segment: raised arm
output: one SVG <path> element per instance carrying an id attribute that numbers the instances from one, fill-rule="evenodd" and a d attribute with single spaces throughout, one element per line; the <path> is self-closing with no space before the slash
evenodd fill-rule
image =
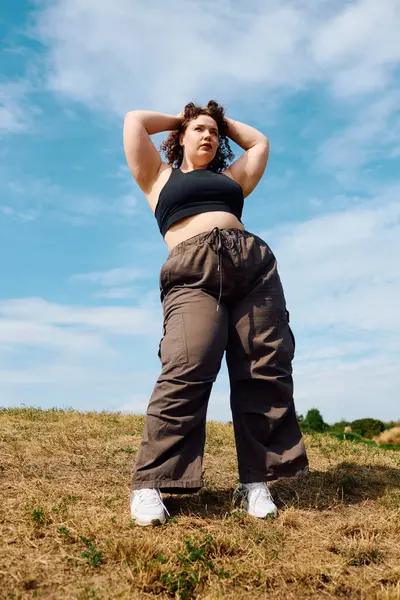
<path id="1" fill-rule="evenodd" d="M 259 131 L 253 127 L 226 117 L 224 118 L 228 126 L 227 136 L 240 146 L 245 152 L 223 172 L 230 176 L 241 185 L 245 197 L 249 195 L 254 189 L 260 180 L 265 170 L 267 164 L 269 153 L 269 142 L 267 137 Z"/>
<path id="2" fill-rule="evenodd" d="M 181 117 L 150 111 L 136 110 L 128 112 L 125 116 L 123 131 L 123 139 L 124 149 L 128 165 L 132 174 L 142 191 L 146 194 L 150 192 L 157 178 L 162 162 L 160 154 L 151 140 L 150 135 L 165 131 L 176 130 L 181 126 L 182 121 Z"/>

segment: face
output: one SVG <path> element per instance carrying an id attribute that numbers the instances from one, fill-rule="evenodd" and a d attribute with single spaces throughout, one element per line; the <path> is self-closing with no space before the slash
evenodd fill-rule
<path id="1" fill-rule="evenodd" d="M 181 145 L 183 146 L 185 157 L 195 164 L 202 164 L 211 162 L 214 158 L 218 149 L 219 139 L 218 127 L 216 121 L 211 117 L 207 115 L 199 115 L 197 118 L 190 121 L 185 132 L 181 138 Z"/>

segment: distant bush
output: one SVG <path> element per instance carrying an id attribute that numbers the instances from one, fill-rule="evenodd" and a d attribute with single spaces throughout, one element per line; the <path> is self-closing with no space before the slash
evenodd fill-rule
<path id="1" fill-rule="evenodd" d="M 385 430 L 385 426 L 383 422 L 379 420 L 371 418 L 367 418 L 363 419 L 359 419 L 352 422 L 350 424 L 353 433 L 360 435 L 367 439 L 371 439 L 379 434 Z"/>
<path id="2" fill-rule="evenodd" d="M 325 423 L 321 414 L 319 410 L 315 408 L 308 410 L 306 417 L 301 420 L 298 418 L 301 430 L 304 432 L 326 432 L 329 428 L 329 424 Z"/>
<path id="3" fill-rule="evenodd" d="M 329 426 L 329 428 L 332 432 L 333 431 L 340 433 L 342 433 L 344 432 L 346 427 L 351 426 L 350 423 L 350 422 L 343 420 L 340 421 L 335 423 Z"/>
<path id="4" fill-rule="evenodd" d="M 377 443 L 383 448 L 385 447 L 395 449 L 400 448 L 400 422 L 396 421 L 384 422 L 378 419 L 368 418 L 358 419 L 351 422 L 343 419 L 330 425 L 325 422 L 320 412 L 316 407 L 307 411 L 305 418 L 302 414 L 296 413 L 297 418 L 301 431 L 305 433 L 317 432 L 322 433 L 329 433 L 338 439 L 373 444 Z"/>

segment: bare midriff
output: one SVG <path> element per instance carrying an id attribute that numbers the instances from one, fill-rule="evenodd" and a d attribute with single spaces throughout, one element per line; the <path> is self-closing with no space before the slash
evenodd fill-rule
<path id="1" fill-rule="evenodd" d="M 238 220 L 236 216 L 228 212 L 222 211 L 213 211 L 199 214 L 184 218 L 171 225 L 164 238 L 170 251 L 178 244 L 190 238 L 206 231 L 210 231 L 215 227 L 222 229 L 234 229 L 232 228 L 244 229 L 243 224 Z"/>

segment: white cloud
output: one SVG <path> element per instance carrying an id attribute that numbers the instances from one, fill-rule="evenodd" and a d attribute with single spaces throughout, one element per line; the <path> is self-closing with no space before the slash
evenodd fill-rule
<path id="1" fill-rule="evenodd" d="M 397 38 L 400 27 L 400 12 L 398 0 L 389 0 L 379 3 L 374 0 L 356 0 L 350 3 L 335 3 L 329 0 L 315 4 L 291 0 L 283 5 L 275 0 L 258 1 L 247 7 L 222 0 L 210 4 L 189 0 L 176 0 L 172 6 L 158 0 L 149 5 L 133 0 L 117 0 L 113 3 L 95 3 L 91 0 L 57 0 L 50 2 L 42 1 L 36 14 L 36 26 L 33 32 L 47 48 L 45 73 L 49 90 L 62 97 L 84 104 L 93 110 L 101 110 L 118 124 L 126 110 L 145 108 L 174 113 L 188 101 L 204 102 L 213 97 L 223 103 L 229 112 L 229 103 L 235 104 L 245 85 L 249 114 L 253 103 L 262 105 L 264 123 L 267 115 L 282 108 L 281 97 L 305 90 L 329 91 L 326 118 L 327 122 L 338 106 L 346 106 L 345 127 L 319 146 L 316 164 L 334 175 L 343 184 L 356 183 L 354 170 L 370 161 L 389 156 L 395 157 L 400 137 L 400 126 L 396 112 L 399 102 L 395 79 L 400 59 L 400 47 Z M 115 201 L 115 211 L 128 216 L 136 213 L 136 198 L 128 194 Z M 160 51 L 163 57 L 161 68 Z"/>
<path id="2" fill-rule="evenodd" d="M 400 5 L 398 0 L 386 0 L 380 4 L 373 0 L 359 0 L 349 3 L 342 4 L 342 10 L 335 13 L 318 28 L 312 41 L 312 53 L 316 63 L 325 69 L 329 70 L 334 91 L 338 96 L 375 91 L 384 88 L 390 80 L 392 72 L 400 59 L 400 45 L 398 41 L 398 35 L 400 23 Z"/>
<path id="3" fill-rule="evenodd" d="M 207 420 L 227 421 L 232 420 L 229 399 L 229 394 L 228 383 L 226 380 L 225 385 L 225 390 L 219 389 L 219 386 L 215 385 L 211 392 L 207 412 Z M 150 398 L 150 394 L 142 393 L 144 394 L 134 394 L 127 397 L 123 403 L 116 406 L 115 410 L 123 413 L 132 414 L 145 414 Z"/>
<path id="4" fill-rule="evenodd" d="M 104 306 L 100 307 L 69 306 L 52 303 L 40 298 L 25 298 L 0 301 L 0 318 L 18 320 L 23 324 L 31 322 L 42 325 L 49 324 L 76 326 L 81 326 L 87 329 L 92 329 L 112 335 L 156 335 L 159 330 L 159 314 L 143 308 L 117 307 Z"/>
<path id="5" fill-rule="evenodd" d="M 111 288 L 97 293 L 95 297 L 103 298 L 114 299 L 126 299 L 135 297 L 137 294 L 137 289 L 130 287 L 120 287 L 118 288 Z"/>
<path id="6" fill-rule="evenodd" d="M 5 133 L 18 133 L 29 129 L 32 123 L 33 118 L 42 112 L 39 107 L 33 106 L 28 97 L 29 93 L 33 90 L 28 81 L 22 80 L 11 80 L 0 84 L 0 132 Z"/>
<path id="7" fill-rule="evenodd" d="M 69 306 L 49 302 L 39 298 L 23 298 L 0 301 L 0 351 L 2 368 L 0 372 L 0 395 L 2 405 L 37 404 L 43 407 L 56 406 L 71 406 L 85 410 L 106 408 L 111 409 L 110 403 L 126 397 L 128 391 L 137 390 L 149 394 L 157 376 L 156 369 L 158 365 L 157 348 L 162 331 L 162 318 L 160 308 L 152 308 Z M 142 357 L 151 350 L 152 354 L 147 359 Z"/>
<path id="8" fill-rule="evenodd" d="M 389 158 L 395 158 L 400 157 L 400 146 L 393 148 L 389 155 Z"/>
<path id="9" fill-rule="evenodd" d="M 136 298 L 141 306 L 154 306 L 154 303 L 150 304 L 146 304 L 144 297 L 148 295 L 141 287 L 134 287 L 127 285 L 135 281 L 148 277 L 149 273 L 141 269 L 125 268 L 121 267 L 103 271 L 94 272 L 83 274 L 76 274 L 71 277 L 71 281 L 81 281 L 93 285 L 97 285 L 107 289 L 103 289 L 94 295 L 99 298 L 105 298 L 115 300 L 120 299 Z"/>
<path id="10" fill-rule="evenodd" d="M 38 13 L 35 33 L 48 48 L 48 85 L 51 90 L 95 108 L 103 108 L 121 116 L 128 110 L 135 108 L 161 108 L 161 100 L 165 111 L 173 111 L 189 100 L 217 96 L 222 101 L 233 100 L 244 85 L 252 86 L 252 96 L 265 93 L 266 89 L 292 92 L 313 83 L 327 84 L 339 97 L 382 89 L 391 82 L 391 74 L 400 57 L 397 35 L 400 25 L 400 15 L 397 0 L 387 0 L 380 4 L 372 0 L 359 0 L 350 4 L 327 2 L 315 6 L 309 3 L 287 2 L 284 6 L 275 0 L 254 3 L 248 8 L 220 0 L 211 5 L 188 0 L 176 0 L 172 6 L 159 0 L 147 5 L 138 1 L 120 0 L 113 3 L 95 3 L 91 0 L 60 0 L 42 5 Z"/>
<path id="11" fill-rule="evenodd" d="M 4 204 L 0 205 L 0 212 L 5 216 L 16 217 L 22 220 L 35 220 L 43 213 L 48 214 L 50 213 L 68 221 L 73 224 L 81 224 L 96 217 L 107 215 L 117 218 L 130 218 L 137 213 L 136 204 L 136 197 L 131 194 L 122 194 L 113 200 L 103 197 L 66 190 L 59 184 L 47 178 L 39 177 L 35 179 L 25 179 L 20 181 L 6 180 L 4 175 L 0 183 L 0 191 Z M 132 186 L 132 178 L 125 184 Z"/>
<path id="12" fill-rule="evenodd" d="M 371 357 L 350 361 L 334 360 L 316 363 L 312 361 L 295 365 L 295 397 L 297 410 L 302 413 L 311 408 L 316 407 L 320 408 L 325 420 L 332 423 L 343 418 L 347 420 L 353 420 L 357 418 L 370 417 L 385 420 L 396 420 L 400 418 L 398 391 L 400 385 L 399 352 L 393 355 L 388 352 L 381 355 L 377 353 Z"/>
<path id="13" fill-rule="evenodd" d="M 66 353 L 86 353 L 95 350 L 98 354 L 111 351 L 104 343 L 100 336 L 93 333 L 90 333 L 57 327 L 49 324 L 8 318 L 9 319 L 0 319 L 0 344 L 4 346 L 19 346 L 35 348 L 43 347 L 56 349 Z"/>
<path id="14" fill-rule="evenodd" d="M 144 394 L 133 394 L 121 404 L 120 404 L 116 410 L 123 413 L 130 414 L 145 414 L 149 399 L 148 395 Z"/>
<path id="15" fill-rule="evenodd" d="M 103 390 L 109 393 L 119 394 L 134 385 L 141 385 L 153 380 L 157 375 L 151 371 L 143 371 L 139 373 L 133 370 L 128 373 L 121 370 L 119 372 L 116 365 L 114 370 L 100 369 L 95 366 L 87 364 L 83 366 L 77 362 L 68 362 L 70 363 L 41 365 L 33 368 L 0 370 L 0 385 L 14 386 L 17 385 L 22 386 L 36 384 L 46 384 L 55 383 L 65 385 L 71 388 L 78 388 L 82 386 L 101 386 Z"/>
<path id="16" fill-rule="evenodd" d="M 85 219 L 107 214 L 122 217 L 130 217 L 136 213 L 136 199 L 131 195 L 124 195 L 111 201 L 106 198 L 95 196 L 76 194 L 69 194 L 64 191 L 62 191 L 57 198 L 52 197 L 51 203 L 48 207 L 62 214 L 70 214 L 79 216 Z"/>
<path id="17" fill-rule="evenodd" d="M 44 409 L 54 407 L 71 407 L 75 409 L 86 411 L 91 410 L 116 410 L 132 390 L 138 390 L 143 400 L 140 412 L 144 410 L 157 377 L 157 371 L 135 369 L 133 364 L 129 372 L 119 366 L 120 360 L 114 358 L 110 365 L 110 357 L 104 357 L 103 361 L 98 354 L 92 364 L 86 360 L 82 365 L 82 355 L 75 362 L 67 357 L 55 363 L 43 364 L 34 367 L 9 369 L 0 370 L 0 384 L 1 406 L 35 405 Z"/>
<path id="18" fill-rule="evenodd" d="M 33 211 L 29 211 L 21 212 L 8 205 L 0 205 L 0 213 L 4 216 L 10 217 L 11 216 L 16 218 L 22 221 L 33 221 L 36 217 L 36 213 Z"/>
<path id="19" fill-rule="evenodd" d="M 263 232 L 264 239 L 269 240 L 285 275 L 287 292 L 292 302 L 296 304 L 296 312 L 303 327 L 339 326 L 359 328 L 369 332 L 383 329 L 389 334 L 396 326 L 400 334 L 400 317 L 394 300 L 400 289 L 400 262 L 392 259 L 400 255 L 400 219 L 399 186 L 393 186 L 362 206 L 353 207 L 340 213 L 327 214 L 303 223 L 289 224 L 275 230 Z"/>
<path id="20" fill-rule="evenodd" d="M 97 284 L 103 286 L 121 286 L 146 276 L 146 272 L 140 269 L 124 268 L 116 268 L 105 271 L 100 271 L 83 274 L 79 274 L 73 275 L 71 279 L 77 281 L 84 281 L 91 284 Z"/>
<path id="21" fill-rule="evenodd" d="M 354 120 L 347 126 L 323 142 L 317 149 L 317 156 L 315 166 L 324 168 L 334 174 L 338 169 L 341 173 L 345 171 L 352 171 L 374 160 L 385 159 L 391 154 L 390 148 L 397 145 L 400 141 L 400 91 L 393 91 L 355 110 Z M 354 111 L 349 108 L 350 114 Z"/>
<path id="22" fill-rule="evenodd" d="M 19 396 L 31 403 L 36 392 L 40 402 L 51 401 L 59 406 L 61 396 L 70 405 L 85 404 L 86 397 L 88 407 L 95 396 L 107 404 L 110 394 L 125 394 L 127 390 L 150 379 L 143 360 L 138 367 L 138 353 L 148 346 L 154 350 L 154 362 L 159 361 L 156 355 L 157 343 L 162 331 L 160 310 L 155 308 L 99 307 L 87 307 L 65 306 L 49 302 L 37 297 L 0 301 L 0 352 L 3 368 L 0 372 L 0 395 L 4 405 L 16 383 L 25 389 Z M 72 395 L 69 401 L 67 391 Z"/>
<path id="23" fill-rule="evenodd" d="M 295 383 L 299 410 L 303 411 L 314 406 L 320 407 L 330 421 L 334 420 L 342 415 L 348 418 L 367 415 L 389 419 L 398 417 L 398 400 L 400 349 L 400 315 L 398 309 L 400 289 L 400 219 L 399 186 L 392 186 L 362 204 L 336 213 L 323 215 L 302 223 L 287 224 L 260 234 L 269 244 L 277 258 L 293 329 L 296 338 Z"/>

